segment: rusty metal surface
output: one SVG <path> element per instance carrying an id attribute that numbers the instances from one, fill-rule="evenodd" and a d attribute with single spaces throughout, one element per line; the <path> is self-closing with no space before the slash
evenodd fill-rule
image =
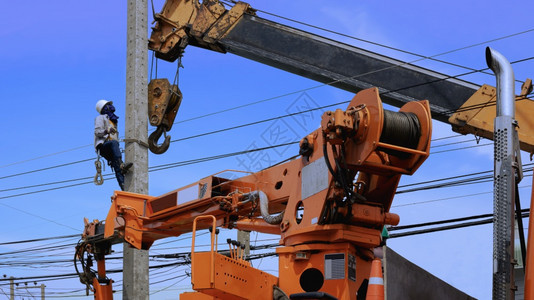
<path id="1" fill-rule="evenodd" d="M 148 86 L 148 115 L 151 126 L 157 126 L 164 125 L 167 131 L 171 129 L 182 99 L 182 94 L 177 85 L 171 85 L 167 79 L 152 79 Z"/>
<path id="2" fill-rule="evenodd" d="M 220 52 L 227 52 L 218 42 L 221 37 L 236 24 L 245 13 L 254 14 L 254 10 L 250 8 L 248 4 L 241 2 L 236 3 L 229 11 L 219 1 L 213 0 L 203 1 L 201 5 L 198 0 L 167 0 L 160 14 L 155 15 L 156 24 L 153 28 L 149 41 L 149 49 L 156 51 L 156 57 L 169 61 L 174 61 L 183 54 L 183 50 L 189 44 Z"/>

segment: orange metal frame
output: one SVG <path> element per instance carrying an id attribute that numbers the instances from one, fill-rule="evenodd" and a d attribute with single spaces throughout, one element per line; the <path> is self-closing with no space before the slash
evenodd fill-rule
<path id="1" fill-rule="evenodd" d="M 191 258 L 191 280 L 193 289 L 203 294 L 211 296 L 217 299 L 245 299 L 272 300 L 272 287 L 278 284 L 278 278 L 272 275 L 251 267 L 250 263 L 231 251 L 230 257 L 217 253 L 216 244 L 216 218 L 213 216 L 197 216 L 193 223 L 193 232 Z M 204 219 L 212 219 L 211 242 L 211 250 L 208 252 L 194 252 L 197 221 Z"/>

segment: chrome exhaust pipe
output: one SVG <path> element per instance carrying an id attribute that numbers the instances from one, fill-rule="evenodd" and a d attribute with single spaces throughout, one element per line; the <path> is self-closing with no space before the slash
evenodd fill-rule
<path id="1" fill-rule="evenodd" d="M 497 81 L 497 117 L 502 116 L 507 116 L 515 118 L 515 94 L 514 90 L 515 82 L 514 73 L 511 65 L 507 59 L 499 52 L 487 46 L 486 51 L 486 59 L 488 67 L 495 73 Z"/>

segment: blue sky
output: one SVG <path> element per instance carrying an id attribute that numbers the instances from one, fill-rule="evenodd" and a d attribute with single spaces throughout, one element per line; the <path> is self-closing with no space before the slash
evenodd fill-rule
<path id="1" fill-rule="evenodd" d="M 0 2 L 0 96 L 5 106 L 0 121 L 2 129 L 0 171 L 0 243 L 82 233 L 83 217 L 105 219 L 110 203 L 110 197 L 117 185 L 113 177 L 99 187 L 90 183 L 63 188 L 68 185 L 89 182 L 94 173 L 93 126 L 96 100 L 113 99 L 119 115 L 119 131 L 124 132 L 126 41 L 126 1 L 101 1 L 81 2 L 58 0 L 24 2 L 6 1 Z M 427 56 L 431 56 L 481 43 L 480 45 L 437 57 L 442 60 L 476 69 L 485 68 L 484 48 L 490 45 L 512 61 L 531 57 L 534 49 L 534 31 L 489 43 L 497 38 L 533 29 L 530 13 L 534 3 L 522 1 L 300 1 L 250 1 L 252 7 L 363 39 Z M 230 54 L 222 54 L 190 47 L 185 52 L 179 84 L 185 99 L 170 135 L 176 139 L 287 114 L 302 104 L 322 106 L 349 100 L 354 95 L 329 86 L 316 87 L 318 83 Z M 397 252 L 458 288 L 479 299 L 489 299 L 491 295 L 491 263 L 492 233 L 491 224 L 467 228 L 389 240 L 388 244 Z M 319 126 L 320 111 L 306 119 L 284 119 L 283 123 L 267 123 L 171 144 L 170 150 L 162 156 L 149 155 L 149 167 L 266 146 L 275 143 L 267 133 L 272 126 L 285 126 L 292 137 L 302 137 Z M 492 209 L 491 184 L 475 184 L 466 186 L 397 195 L 391 210 L 400 215 L 402 225 L 489 213 Z M 151 195 L 159 195 L 225 169 L 255 170 L 265 166 L 265 156 L 271 161 L 280 161 L 293 155 L 299 150 L 291 147 L 263 152 L 260 157 L 245 155 L 149 173 L 149 190 Z M 433 154 L 414 176 L 403 178 L 401 185 L 493 169 L 492 145 Z M 41 275 L 74 273 L 70 263 L 44 269 L 2 264 L 0 275 L 23 277 Z M 287 24 L 406 61 L 415 61 L 416 57 L 294 24 Z M 189 279 L 180 277 L 153 285 L 152 291 L 164 290 L 153 295 L 153 299 L 176 299 L 179 291 L 188 288 Z M 431 152 L 476 145 L 473 135 L 436 141 Z M 189 238 L 185 237 L 172 243 L 156 243 L 150 254 L 189 251 Z M 68 292 L 84 288 L 76 279 L 44 282 L 51 293 Z M 450 75 L 464 73 L 465 69 L 425 60 L 416 64 Z M 0 253 L 37 246 L 74 243 L 76 239 L 19 245 L 0 245 Z M 522 80 L 532 75 L 534 60 L 513 65 L 516 79 Z M 177 65 L 159 61 L 157 76 L 173 79 Z M 455 135 L 446 124 L 434 122 L 434 139 Z M 461 78 L 478 84 L 496 84 L 493 76 L 477 74 Z M 50 258 L 71 258 L 74 249 L 67 248 L 41 253 Z M 270 98 L 275 99 L 258 104 L 203 118 L 198 117 L 241 105 Z M 183 274 L 186 268 L 176 268 L 172 276 L 165 273 L 151 275 L 152 283 Z M 529 207 L 530 187 L 521 188 L 522 207 Z M 276 271 L 276 261 L 264 259 L 259 267 Z M 24 259 L 21 255 L 8 259 L 4 256 L 6 264 Z M 69 165 L 38 172 L 31 171 L 64 164 Z M 153 1 L 156 11 L 161 9 L 164 1 Z M 531 186 L 531 178 L 527 177 L 520 186 Z M 257 244 L 273 237 L 258 236 Z M 462 144 L 438 147 L 442 144 L 467 141 Z M 49 184 L 79 178 L 83 179 L 66 183 Z M 258 13 L 267 19 L 288 22 Z M 120 274 L 112 274 L 112 278 L 120 281 Z M 59 189 L 43 192 L 38 191 L 51 188 Z M 0 285 L 5 293 L 8 286 Z M 121 266 L 115 262 L 110 268 Z"/>

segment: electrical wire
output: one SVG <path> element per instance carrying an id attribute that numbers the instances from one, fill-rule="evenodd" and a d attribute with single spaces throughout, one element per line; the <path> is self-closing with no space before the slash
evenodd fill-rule
<path id="1" fill-rule="evenodd" d="M 396 205 L 393 205 L 392 208 L 396 208 L 400 207 L 416 205 L 431 203 L 444 201 L 449 200 L 464 198 L 483 195 L 492 194 L 493 194 L 493 191 L 490 191 L 486 192 L 475 193 L 463 195 L 449 197 L 436 199 L 421 201 L 409 203 Z M 522 186 L 518 188 L 527 188 L 532 187 L 532 185 L 528 185 L 526 186 Z"/>
<path id="2" fill-rule="evenodd" d="M 73 235 L 53 236 L 54 237 L 39 238 L 27 240 L 21 240 L 17 241 L 5 242 L 0 243 L 0 246 L 7 245 L 18 244 L 27 243 L 31 243 L 35 242 L 51 240 L 62 239 L 66 239 L 78 237 L 81 235 L 79 234 L 75 234 Z"/>
<path id="3" fill-rule="evenodd" d="M 430 152 L 430 154 L 438 154 L 442 153 L 455 151 L 468 149 L 472 148 L 483 147 L 493 145 L 493 143 L 487 143 L 485 144 L 481 144 L 469 146 L 457 148 L 444 150 Z"/>
<path id="4" fill-rule="evenodd" d="M 72 182 L 84 180 L 92 179 L 95 177 L 93 176 L 87 176 L 89 177 L 84 177 L 72 179 L 50 182 L 38 184 L 31 185 L 18 187 L 9 188 L 0 190 L 0 192 L 16 191 L 17 190 L 27 189 L 45 186 L 53 185 Z M 104 180 L 114 177 L 114 173 L 107 173 L 102 176 Z"/>
<path id="5" fill-rule="evenodd" d="M 85 145 L 69 149 L 57 152 L 44 155 L 33 158 L 15 162 L 0 166 L 0 168 L 3 168 L 23 163 L 40 159 L 57 155 L 67 153 L 65 152 L 69 152 L 77 150 L 91 146 L 93 146 L 93 144 L 89 144 Z"/>
<path id="6" fill-rule="evenodd" d="M 3 203 L 0 202 L 0 205 L 17 211 L 46 221 L 64 227 L 77 231 L 78 230 L 68 225 L 63 224 L 51 219 L 46 218 L 42 216 L 35 214 L 29 212 L 12 206 L 7 204 Z M 61 187 L 64 188 L 66 187 Z"/>
<path id="7" fill-rule="evenodd" d="M 351 101 L 343 101 L 337 103 L 323 106 L 302 111 L 275 117 L 265 119 L 248 123 L 238 125 L 217 130 L 204 133 L 173 140 L 170 142 L 177 142 L 209 135 L 223 132 L 260 124 L 281 119 L 298 115 L 318 110 L 323 110 L 323 109 L 348 103 Z"/>
<path id="8" fill-rule="evenodd" d="M 442 147 L 453 145 L 464 143 L 472 142 L 474 140 L 469 139 L 469 140 L 460 141 L 456 142 L 443 144 L 439 145 L 431 145 L 432 150 L 433 149 L 437 148 Z"/>
<path id="9" fill-rule="evenodd" d="M 2 179 L 10 178 L 18 176 L 25 175 L 33 173 L 39 172 L 56 168 L 58 168 L 72 165 L 93 160 L 95 158 L 88 158 L 90 159 L 86 159 L 62 164 L 44 168 L 24 172 L 15 174 L 8 175 L 6 176 L 0 177 L 0 181 Z"/>
<path id="10" fill-rule="evenodd" d="M 485 170 L 487 171 L 483 171 L 454 176 L 442 178 L 419 182 L 401 185 L 397 187 L 400 188 L 404 188 L 416 186 L 423 185 L 451 180 L 455 179 L 456 180 L 463 178 L 483 175 L 484 174 L 490 174 L 495 171 L 493 170 Z M 534 163 L 533 163 L 522 164 L 523 172 L 528 172 L 533 170 L 526 169 L 534 166 Z M 475 180 L 473 179 L 479 180 L 492 178 L 491 174 L 486 176 L 466 179 L 467 180 Z"/>
<path id="11" fill-rule="evenodd" d="M 479 215 L 461 218 L 443 220 L 439 221 L 415 224 L 388 228 L 388 231 L 400 230 L 404 229 L 413 228 L 425 227 L 429 226 L 442 224 L 453 223 L 470 220 L 482 219 L 482 220 L 466 222 L 462 223 L 431 228 L 399 233 L 390 234 L 388 238 L 395 238 L 435 232 L 455 229 L 468 227 L 480 225 L 493 223 L 493 214 L 486 214 L 484 215 Z M 521 218 L 529 217 L 530 208 L 522 210 Z"/>

